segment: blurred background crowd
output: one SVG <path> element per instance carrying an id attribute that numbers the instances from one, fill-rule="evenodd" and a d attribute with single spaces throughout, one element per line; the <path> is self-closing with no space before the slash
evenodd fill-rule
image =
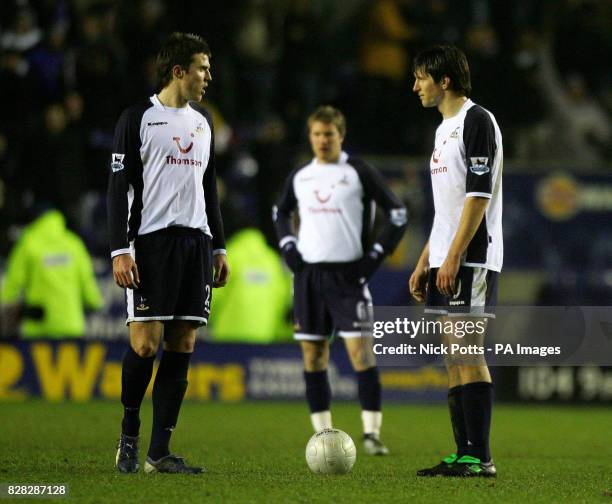
<path id="1" fill-rule="evenodd" d="M 484 0 L 226 0 L 222 2 L 151 0 L 3 0 L 0 4 L 0 87 L 3 105 L 0 117 L 0 271 L 23 226 L 49 204 L 63 212 L 68 226 L 82 238 L 93 257 L 108 263 L 104 194 L 114 126 L 123 108 L 156 92 L 155 55 L 163 39 L 175 29 L 202 34 L 211 45 L 213 82 L 204 100 L 214 114 L 219 182 L 228 237 L 247 225 L 260 229 L 270 245 L 275 246 L 269 211 L 289 170 L 309 155 L 305 132 L 305 118 L 318 104 L 331 103 L 344 111 L 348 120 L 347 151 L 369 158 L 389 176 L 395 190 L 405 199 L 418 226 L 411 230 L 411 239 L 419 249 L 427 225 L 425 168 L 439 114 L 422 110 L 412 91 L 412 59 L 421 47 L 443 42 L 457 44 L 466 51 L 471 68 L 474 101 L 494 112 L 503 132 L 507 172 L 552 173 L 562 168 L 572 174 L 606 175 L 611 166 L 612 142 L 612 3 L 605 0 L 517 0 L 510 2 Z M 574 197 L 575 188 L 554 180 L 543 196 Z M 509 209 L 506 232 L 511 238 L 520 234 L 521 215 Z M 406 270 L 411 264 L 410 247 L 403 247 L 395 265 Z M 609 258 L 605 240 L 601 257 Z"/>

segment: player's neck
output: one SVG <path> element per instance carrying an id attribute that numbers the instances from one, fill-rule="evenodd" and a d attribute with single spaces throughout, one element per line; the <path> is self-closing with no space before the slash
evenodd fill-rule
<path id="1" fill-rule="evenodd" d="M 170 84 L 161 90 L 157 95 L 160 102 L 163 105 L 167 107 L 178 108 L 182 108 L 186 106 L 189 101 L 183 97 L 179 90 L 177 86 Z"/>
<path id="2" fill-rule="evenodd" d="M 453 117 L 458 114 L 461 109 L 467 100 L 467 97 L 446 92 L 438 107 L 439 112 L 440 112 L 445 120 Z"/>

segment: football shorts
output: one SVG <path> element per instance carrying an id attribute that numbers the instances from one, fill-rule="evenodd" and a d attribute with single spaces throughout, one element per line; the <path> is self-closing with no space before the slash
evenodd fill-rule
<path id="1" fill-rule="evenodd" d="M 208 320 L 212 298 L 213 271 L 211 238 L 197 229 L 174 227 L 164 229 L 139 236 L 135 240 L 131 248 L 139 272 L 140 284 L 138 289 L 126 289 L 127 323 L 134 321 L 150 321 L 189 320 L 204 326 Z"/>

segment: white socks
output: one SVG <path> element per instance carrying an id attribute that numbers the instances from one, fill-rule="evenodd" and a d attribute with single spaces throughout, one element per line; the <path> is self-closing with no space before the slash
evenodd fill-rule
<path id="1" fill-rule="evenodd" d="M 379 437 L 382 423 L 382 411 L 367 411 L 363 410 L 361 415 L 363 426 L 363 432 L 366 434 L 373 434 Z M 311 420 L 314 431 L 318 432 L 324 429 L 328 429 L 332 428 L 332 418 L 331 413 L 328 409 L 327 411 L 316 412 L 311 414 Z"/>
<path id="2" fill-rule="evenodd" d="M 332 420 L 331 413 L 328 409 L 327 411 L 322 411 L 311 414 L 311 420 L 314 431 L 318 432 L 324 429 L 332 429 Z"/>
<path id="3" fill-rule="evenodd" d="M 363 410 L 361 414 L 362 421 L 363 425 L 363 430 L 364 434 L 373 434 L 378 437 L 380 435 L 380 431 L 382 423 L 382 411 L 369 411 Z"/>

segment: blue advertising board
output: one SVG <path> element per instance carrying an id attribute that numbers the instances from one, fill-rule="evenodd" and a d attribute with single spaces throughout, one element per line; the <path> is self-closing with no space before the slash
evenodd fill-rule
<path id="1" fill-rule="evenodd" d="M 34 397 L 55 401 L 71 400 L 86 401 L 95 398 L 119 400 L 121 392 L 121 360 L 127 344 L 123 342 L 85 341 L 47 341 L 25 342 L 0 343 L 0 400 L 23 400 Z M 196 347 L 192 360 L 186 397 L 193 400 L 216 400 L 230 402 L 249 400 L 300 400 L 304 399 L 303 366 L 299 346 L 292 344 L 261 346 L 204 343 Z M 446 400 L 446 375 L 443 369 L 432 367 L 380 369 L 385 400 L 431 402 Z M 333 349 L 329 369 L 333 400 L 353 400 L 357 398 L 357 382 L 343 347 Z M 152 384 L 147 393 L 151 393 Z"/>

